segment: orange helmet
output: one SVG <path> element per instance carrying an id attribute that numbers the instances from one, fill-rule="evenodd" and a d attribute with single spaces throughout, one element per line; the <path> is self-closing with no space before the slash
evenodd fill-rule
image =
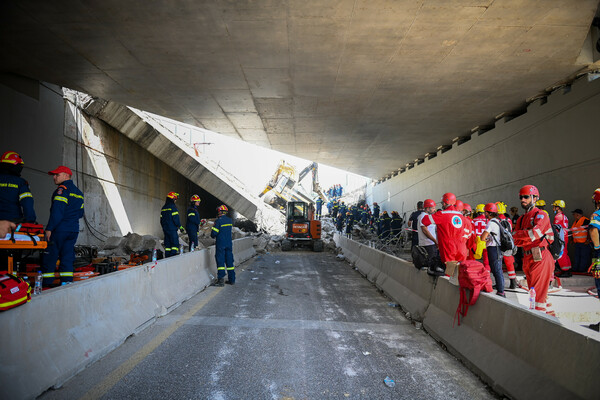
<path id="1" fill-rule="evenodd" d="M 191 198 L 191 200 L 192 202 L 201 201 L 201 199 L 198 195 L 194 194 Z"/>
<path id="2" fill-rule="evenodd" d="M 218 213 L 227 213 L 228 211 L 228 210 L 227 206 L 223 205 L 222 205 L 217 208 Z"/>
<path id="3" fill-rule="evenodd" d="M 169 192 L 167 195 L 167 197 L 175 200 L 178 199 L 179 195 L 178 193 L 174 192 Z"/>
<path id="4" fill-rule="evenodd" d="M 15 165 L 23 165 L 24 163 L 22 159 L 18 153 L 11 151 L 6 151 L 2 156 L 0 160 L 0 162 L 5 163 L 7 163 Z"/>

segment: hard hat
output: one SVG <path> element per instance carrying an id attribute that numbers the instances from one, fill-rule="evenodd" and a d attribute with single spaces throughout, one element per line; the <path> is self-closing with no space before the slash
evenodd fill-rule
<path id="1" fill-rule="evenodd" d="M 552 205 L 555 206 L 557 206 L 563 209 L 567 206 L 563 200 L 555 200 Z"/>
<path id="2" fill-rule="evenodd" d="M 464 203 L 460 200 L 456 200 L 455 205 L 455 209 L 458 211 L 463 211 L 464 209 Z"/>
<path id="3" fill-rule="evenodd" d="M 374 206 L 379 204 L 376 202 L 373 203 Z"/>
<path id="4" fill-rule="evenodd" d="M 383 214 L 387 214 L 387 211 L 383 211 Z"/>
<path id="5" fill-rule="evenodd" d="M 24 164 L 23 160 L 22 159 L 18 153 L 11 151 L 6 151 L 2 156 L 0 160 L 0 162 L 5 163 L 7 163 L 15 165 L 20 165 Z"/>
<path id="6" fill-rule="evenodd" d="M 507 205 L 503 202 L 497 202 L 496 205 L 497 205 L 498 213 L 501 214 L 505 214 L 507 210 Z"/>
<path id="7" fill-rule="evenodd" d="M 227 206 L 223 205 L 222 205 L 218 207 L 217 210 L 220 213 L 227 213 L 228 211 L 228 210 Z"/>
<path id="8" fill-rule="evenodd" d="M 478 204 L 475 209 L 475 212 L 478 213 L 483 213 L 484 211 L 485 205 L 483 204 Z"/>
<path id="9" fill-rule="evenodd" d="M 191 200 L 192 202 L 201 201 L 201 199 L 198 195 L 194 194 L 191 198 Z"/>
<path id="10" fill-rule="evenodd" d="M 464 210 L 470 213 L 472 212 L 472 208 L 468 203 L 464 203 Z"/>
<path id="11" fill-rule="evenodd" d="M 430 199 L 426 199 L 424 202 L 424 206 L 425 208 L 436 207 L 436 204 L 434 200 Z"/>
<path id="12" fill-rule="evenodd" d="M 494 203 L 487 203 L 484 208 L 485 211 L 492 213 L 498 213 L 498 208 L 496 204 Z"/>
<path id="13" fill-rule="evenodd" d="M 532 185 L 524 185 L 520 190 L 519 195 L 531 195 L 538 196 L 539 198 L 539 193 L 538 188 Z"/>
<path id="14" fill-rule="evenodd" d="M 546 206 L 546 202 L 544 200 L 540 199 L 541 200 L 536 201 L 535 205 L 539 207 L 541 207 Z"/>
<path id="15" fill-rule="evenodd" d="M 600 202 L 600 188 L 597 188 L 594 193 L 593 196 L 594 201 L 596 202 Z"/>
<path id="16" fill-rule="evenodd" d="M 175 200 L 178 199 L 179 195 L 178 193 L 174 192 L 169 192 L 167 195 L 167 197 Z"/>
<path id="17" fill-rule="evenodd" d="M 453 193 L 447 192 L 449 193 L 445 193 L 442 197 L 442 203 L 444 203 L 448 205 L 454 205 L 456 202 L 456 197 Z"/>

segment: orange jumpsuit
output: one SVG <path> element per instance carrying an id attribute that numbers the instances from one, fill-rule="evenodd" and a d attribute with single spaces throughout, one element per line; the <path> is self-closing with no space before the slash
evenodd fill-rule
<path id="1" fill-rule="evenodd" d="M 546 312 L 548 290 L 550 282 L 553 276 L 554 266 L 554 260 L 550 252 L 547 247 L 554 239 L 549 217 L 546 213 L 534 206 L 530 211 L 520 217 L 517 222 L 513 236 L 516 245 L 523 248 L 523 270 L 526 276 L 528 287 L 534 287 L 536 292 L 535 309 Z M 539 261 L 533 261 L 532 249 L 536 247 L 541 248 L 542 259 Z"/>

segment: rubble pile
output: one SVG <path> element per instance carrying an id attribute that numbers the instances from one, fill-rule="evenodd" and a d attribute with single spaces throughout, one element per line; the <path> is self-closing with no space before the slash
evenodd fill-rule
<path id="1" fill-rule="evenodd" d="M 141 235 L 134 233 L 129 233 L 125 236 L 121 237 L 116 236 L 108 238 L 101 247 L 98 253 L 99 257 L 118 256 L 128 256 L 133 253 L 156 249 L 164 252 L 161 239 L 155 236 L 149 235 Z"/>

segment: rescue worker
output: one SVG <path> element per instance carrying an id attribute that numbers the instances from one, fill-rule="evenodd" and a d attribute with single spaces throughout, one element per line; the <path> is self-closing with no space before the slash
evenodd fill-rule
<path id="1" fill-rule="evenodd" d="M 344 201 L 343 200 L 340 204 L 339 210 L 340 218 L 344 219 L 346 215 L 347 209 L 347 207 Z"/>
<path id="2" fill-rule="evenodd" d="M 457 198 L 456 203 L 454 206 L 455 210 L 461 212 L 464 216 L 463 210 L 464 212 L 464 204 L 460 199 L 459 201 Z"/>
<path id="3" fill-rule="evenodd" d="M 391 218 L 391 223 L 390 225 L 392 237 L 397 238 L 399 238 L 401 233 L 401 228 L 403 223 L 403 219 L 400 217 L 398 212 L 396 211 L 392 211 Z"/>
<path id="4" fill-rule="evenodd" d="M 436 230 L 437 242 L 442 266 L 433 266 L 428 274 L 439 276 L 444 275 L 446 263 L 452 261 L 460 262 L 466 260 L 469 252 L 466 244 L 472 233 L 470 221 L 453 207 L 456 202 L 456 197 L 453 193 L 447 192 L 442 197 L 442 211 L 423 217 L 421 224 L 426 227 L 432 224 L 436 224 Z"/>
<path id="5" fill-rule="evenodd" d="M 544 200 L 540 199 L 541 200 L 536 201 L 535 205 L 537 208 L 545 213 L 549 216 L 548 212 L 545 209 L 546 203 Z"/>
<path id="6" fill-rule="evenodd" d="M 377 202 L 374 202 L 373 205 L 373 214 L 372 216 L 374 220 L 375 220 L 379 219 L 380 213 L 380 207 Z"/>
<path id="7" fill-rule="evenodd" d="M 343 219 L 341 216 L 335 220 L 335 224 L 337 232 L 340 234 L 343 232 L 344 221 L 344 217 Z"/>
<path id="8" fill-rule="evenodd" d="M 487 203 L 484 208 L 485 214 L 488 222 L 486 227 L 480 238 L 480 239 L 486 243 L 487 254 L 489 259 L 488 262 L 491 268 L 491 272 L 495 279 L 497 292 L 496 294 L 502 297 L 506 297 L 504 290 L 504 277 L 502 271 L 502 254 L 500 250 L 500 223 L 498 219 L 498 206 L 494 203 Z"/>
<path id="9" fill-rule="evenodd" d="M 571 228 L 572 237 L 575 247 L 575 255 L 572 267 L 573 272 L 577 272 L 581 273 L 588 270 L 590 259 L 590 248 L 589 246 L 587 226 L 589 224 L 590 220 L 583 215 L 583 211 L 580 209 L 576 209 L 572 212 L 575 219 Z"/>
<path id="10" fill-rule="evenodd" d="M 54 183 L 59 187 L 52 193 L 51 202 L 50 217 L 45 229 L 45 236 L 48 243 L 42 259 L 43 286 L 50 287 L 54 281 L 57 261 L 60 260 L 59 271 L 61 286 L 73 282 L 73 265 L 75 258 L 74 248 L 79 234 L 79 220 L 84 214 L 84 195 L 75 185 L 71 179 L 73 174 L 69 167 L 60 166 L 47 173 L 53 177 Z"/>
<path id="11" fill-rule="evenodd" d="M 552 205 L 555 214 L 553 224 L 561 226 L 564 230 L 564 250 L 562 255 L 556 262 L 556 266 L 561 270 L 556 276 L 561 278 L 566 277 L 572 277 L 571 268 L 571 261 L 567 251 L 568 237 L 568 230 L 569 228 L 568 219 L 563 211 L 566 205 L 563 200 L 555 200 Z"/>
<path id="12" fill-rule="evenodd" d="M 352 212 L 350 211 L 349 210 L 346 214 L 346 225 L 345 232 L 348 237 L 352 234 L 352 232 L 354 221 L 354 216 Z"/>
<path id="13" fill-rule="evenodd" d="M 316 219 L 321 220 L 322 211 L 323 199 L 320 198 L 322 197 L 318 197 L 316 200 Z"/>
<path id="14" fill-rule="evenodd" d="M 160 222 L 164 233 L 164 238 L 165 258 L 179 254 L 179 238 L 177 232 L 178 228 L 182 232 L 186 232 L 180 222 L 180 218 L 178 210 L 175 203 L 179 196 L 179 194 L 175 192 L 168 192 L 165 203 L 161 210 Z"/>
<path id="15" fill-rule="evenodd" d="M 186 225 L 185 229 L 187 232 L 189 241 L 190 251 L 192 251 L 198 247 L 198 233 L 201 222 L 198 207 L 201 201 L 201 199 L 198 195 L 194 194 L 190 200 L 190 204 L 187 210 L 187 214 Z"/>
<path id="16" fill-rule="evenodd" d="M 419 238 L 418 233 L 420 229 L 418 221 L 419 215 L 423 214 L 424 208 L 424 201 L 418 201 L 416 207 L 417 205 L 417 210 L 412 213 L 411 214 L 408 221 L 408 224 L 412 234 L 411 239 L 411 249 L 415 246 L 419 245 Z"/>
<path id="17" fill-rule="evenodd" d="M 517 289 L 516 277 L 515 264 L 514 256 L 509 256 L 503 255 L 503 259 L 506 266 L 507 272 L 509 277 L 510 283 L 509 289 Z M 513 229 L 514 229 L 512 221 L 506 214 L 507 205 L 503 202 L 497 202 L 498 216 L 499 221 L 506 221 L 510 228 L 509 233 L 512 233 Z"/>
<path id="18" fill-rule="evenodd" d="M 387 239 L 390 235 L 391 223 L 392 218 L 388 215 L 387 211 L 383 211 L 381 218 L 380 225 L 380 229 L 379 238 L 383 240 Z"/>
<path id="19" fill-rule="evenodd" d="M 549 244 L 554 240 L 553 233 L 548 215 L 534 205 L 539 198 L 538 188 L 532 185 L 525 185 L 520 189 L 519 194 L 521 205 L 525 212 L 518 220 L 513 235 L 515 245 L 523 248 L 523 268 L 529 288 L 535 288 L 536 295 L 535 302 L 535 309 L 549 314 L 554 315 L 547 305 L 547 296 L 550 282 L 553 276 L 554 262 L 552 255 L 548 249 Z"/>
<path id="20" fill-rule="evenodd" d="M 328 214 L 331 216 L 332 215 L 333 203 L 330 199 L 327 203 Z"/>
<path id="21" fill-rule="evenodd" d="M 334 200 L 333 203 L 333 211 L 332 215 L 334 220 L 336 219 L 339 211 L 339 202 L 336 200 Z"/>
<path id="22" fill-rule="evenodd" d="M 21 177 L 24 162 L 18 153 L 11 151 L 6 151 L 0 159 L 0 220 L 9 220 L 15 222 L 36 222 L 36 216 L 34 208 L 34 200 L 29 188 L 28 182 Z"/>
<path id="23" fill-rule="evenodd" d="M 368 216 L 369 212 L 368 213 L 369 206 L 366 204 L 365 204 L 362 209 L 361 214 L 361 223 L 362 225 L 366 225 L 368 220 Z"/>
<path id="24" fill-rule="evenodd" d="M 225 273 L 227 270 L 228 284 L 234 285 L 236 280 L 234 265 L 234 260 L 232 250 L 232 229 L 233 225 L 232 220 L 227 214 L 229 209 L 224 205 L 222 205 L 217 208 L 218 215 L 211 232 L 211 237 L 216 239 L 215 252 L 215 256 L 217 267 L 217 286 L 224 286 L 224 281 Z"/>
<path id="25" fill-rule="evenodd" d="M 600 188 L 597 188 L 592 197 L 594 202 L 595 210 L 591 217 L 591 220 L 589 226 L 589 236 L 590 236 L 593 248 L 592 253 L 592 262 L 587 272 L 593 275 L 597 292 L 600 293 Z M 600 323 L 599 323 L 589 325 L 590 328 L 596 331 L 600 331 Z"/>
<path id="26" fill-rule="evenodd" d="M 431 223 L 427 226 L 423 225 L 423 218 L 436 212 L 436 205 L 434 200 L 430 199 L 427 199 L 423 202 L 424 210 L 419 216 L 417 220 L 418 230 L 418 236 L 419 240 L 418 245 L 424 248 L 428 254 L 429 259 L 439 255 L 437 244 L 436 226 L 435 223 Z"/>
<path id="27" fill-rule="evenodd" d="M 485 215 L 484 204 L 477 204 L 475 211 L 475 216 L 472 221 L 475 238 L 475 243 L 480 242 L 476 238 L 480 238 L 485 229 L 487 225 L 488 221 Z M 482 255 L 481 260 L 487 270 L 491 270 L 488 259 L 487 254 L 487 249 L 484 249 Z"/>
<path id="28" fill-rule="evenodd" d="M 472 208 L 468 203 L 464 203 L 464 206 L 463 215 L 470 219 L 471 219 L 472 215 Z"/>

